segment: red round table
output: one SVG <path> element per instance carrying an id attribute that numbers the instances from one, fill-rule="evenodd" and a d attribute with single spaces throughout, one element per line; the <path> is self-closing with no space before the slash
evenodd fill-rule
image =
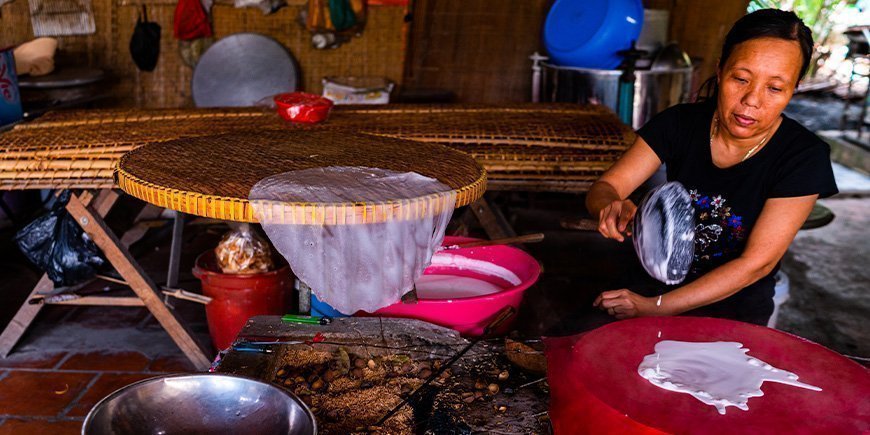
<path id="1" fill-rule="evenodd" d="M 658 433 L 759 433 L 794 434 L 799 433 L 854 434 L 870 432 L 870 372 L 860 365 L 820 345 L 783 332 L 755 325 L 720 319 L 685 317 L 636 318 L 615 322 L 581 335 L 545 339 L 551 395 L 550 416 L 557 434 Z M 720 415 L 715 407 L 705 404 L 688 394 L 668 391 L 653 385 L 636 372 L 644 356 L 653 353 L 654 346 L 659 340 L 700 341 L 737 341 L 749 349 L 748 355 L 798 375 L 800 381 L 823 388 L 821 392 L 770 382 L 762 384 L 763 396 L 749 399 L 747 412 L 728 406 L 726 415 Z"/>

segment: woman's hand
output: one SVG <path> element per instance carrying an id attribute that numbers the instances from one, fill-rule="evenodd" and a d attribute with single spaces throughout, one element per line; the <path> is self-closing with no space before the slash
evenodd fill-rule
<path id="1" fill-rule="evenodd" d="M 614 290 L 602 292 L 596 299 L 592 305 L 619 319 L 624 319 L 643 316 L 658 315 L 663 314 L 658 312 L 656 303 L 658 298 L 648 298 L 637 294 L 627 289 Z"/>
<path id="2" fill-rule="evenodd" d="M 604 237 L 623 242 L 626 235 L 630 236 L 631 232 L 628 229 L 628 225 L 634 216 L 637 210 L 636 206 L 630 199 L 624 200 L 615 200 L 601 210 L 599 214 L 599 221 L 598 230 Z"/>

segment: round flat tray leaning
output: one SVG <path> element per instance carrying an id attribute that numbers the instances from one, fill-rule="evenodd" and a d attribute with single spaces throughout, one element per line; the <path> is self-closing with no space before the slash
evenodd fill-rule
<path id="1" fill-rule="evenodd" d="M 252 33 L 238 33 L 226 37 L 213 44 L 202 56 L 195 67 L 191 83 L 193 100 L 197 107 L 227 107 L 254 106 L 259 100 L 276 94 L 295 91 L 298 85 L 299 71 L 295 60 L 287 49 L 274 39 L 263 35 Z"/>
<path id="2" fill-rule="evenodd" d="M 290 171 L 331 166 L 361 166 L 416 173 L 437 179 L 451 188 L 456 194 L 455 208 L 466 205 L 481 197 L 486 187 L 486 171 L 470 155 L 441 145 L 334 131 L 287 129 L 275 131 L 253 131 L 180 139 L 159 143 L 151 143 L 130 152 L 121 158 L 115 176 L 121 189 L 133 196 L 155 205 L 198 216 L 242 222 L 256 222 L 254 211 L 248 199 L 252 187 L 263 178 Z M 344 203 L 334 204 L 290 202 L 280 203 L 280 210 L 271 205 L 269 219 L 296 224 L 360 224 L 381 222 L 409 217 L 433 207 L 437 209 L 445 203 L 443 194 L 374 203 Z"/>
<path id="3" fill-rule="evenodd" d="M 53 73 L 42 76 L 25 76 L 18 79 L 20 88 L 37 89 L 45 89 L 81 86 L 98 82 L 105 78 L 105 74 L 103 70 L 94 68 L 84 67 L 64 67 L 56 69 Z"/>

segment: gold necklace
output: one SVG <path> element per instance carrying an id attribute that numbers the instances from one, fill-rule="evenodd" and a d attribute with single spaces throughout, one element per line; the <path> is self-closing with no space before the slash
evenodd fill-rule
<path id="1" fill-rule="evenodd" d="M 769 129 L 765 135 L 758 144 L 751 148 L 744 156 L 741 160 L 741 162 L 746 160 L 760 147 L 764 144 L 768 137 L 770 133 L 771 129 Z M 710 139 L 710 145 L 712 150 L 713 140 L 718 131 L 718 115 L 714 115 L 713 122 L 713 126 L 711 130 Z"/>

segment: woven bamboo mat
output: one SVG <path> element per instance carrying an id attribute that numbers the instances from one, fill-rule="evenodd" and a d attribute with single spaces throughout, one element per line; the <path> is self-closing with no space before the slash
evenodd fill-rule
<path id="1" fill-rule="evenodd" d="M 113 186 L 113 169 L 123 154 L 148 143 L 236 132 L 247 132 L 252 135 L 266 131 L 305 130 L 340 130 L 445 145 L 469 153 L 487 169 L 491 187 L 505 186 L 525 190 L 586 191 L 589 183 L 565 183 L 565 174 L 587 173 L 592 181 L 611 165 L 633 140 L 633 132 L 621 124 L 613 114 L 601 107 L 561 104 L 517 104 L 508 106 L 432 105 L 338 106 L 327 123 L 309 127 L 292 126 L 281 121 L 273 112 L 255 108 L 231 109 L 151 109 L 99 110 L 54 112 L 0 135 L 0 189 L 69 188 L 99 188 Z M 518 175 L 526 178 L 522 186 L 516 182 Z"/>
<path id="2" fill-rule="evenodd" d="M 352 108 L 345 113 L 338 113 L 330 120 L 332 125 L 347 128 L 354 128 L 366 133 L 456 146 L 461 145 L 508 145 L 580 148 L 587 150 L 603 150 L 622 151 L 634 138 L 633 132 L 618 121 L 613 114 L 599 106 L 584 106 L 560 104 L 523 104 L 508 107 L 476 106 L 408 106 L 395 105 L 380 109 Z"/>
<path id="3" fill-rule="evenodd" d="M 486 186 L 485 170 L 470 156 L 444 146 L 330 130 L 303 131 L 285 130 L 259 131 L 256 135 L 239 133 L 187 138 L 146 145 L 124 155 L 119 163 L 117 177 L 119 185 L 125 192 L 155 205 L 205 217 L 238 221 L 255 222 L 254 211 L 247 199 L 254 185 L 264 178 L 290 171 L 333 166 L 357 166 L 378 168 L 402 172 L 415 172 L 441 181 L 456 192 L 456 207 L 466 205 L 482 196 Z M 433 209 L 437 212 L 445 206 L 443 195 L 389 201 L 373 204 L 353 203 L 339 204 L 281 203 L 273 220 L 303 224 L 328 223 L 369 223 L 424 214 Z"/>

